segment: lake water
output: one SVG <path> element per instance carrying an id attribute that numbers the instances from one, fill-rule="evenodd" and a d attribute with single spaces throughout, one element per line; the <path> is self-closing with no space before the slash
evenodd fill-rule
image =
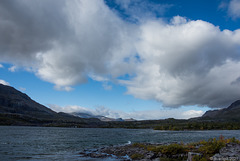
<path id="1" fill-rule="evenodd" d="M 0 160 L 6 161 L 11 160 L 29 161 L 32 160 L 50 160 L 48 161 L 57 160 L 95 160 L 88 158 L 81 158 L 79 154 L 82 150 L 87 149 L 100 148 L 98 147 L 113 145 L 120 145 L 128 143 L 129 141 L 133 142 L 149 142 L 153 143 L 174 142 L 192 142 L 202 140 L 206 140 L 214 137 L 219 138 L 220 134 L 227 138 L 235 137 L 240 140 L 240 130 L 231 130 L 233 131 L 225 130 L 197 131 L 160 131 L 148 129 L 115 129 L 83 128 L 67 128 L 45 127 L 24 127 L 4 126 L 0 126 Z"/>

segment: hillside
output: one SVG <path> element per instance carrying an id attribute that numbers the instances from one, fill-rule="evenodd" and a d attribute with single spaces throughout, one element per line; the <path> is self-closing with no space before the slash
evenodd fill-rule
<path id="1" fill-rule="evenodd" d="M 64 113 L 58 113 L 38 103 L 33 100 L 28 96 L 12 87 L 0 84 L 0 125 L 26 125 L 55 126 L 93 126 L 101 124 L 101 121 L 97 119 L 93 118 L 85 119 L 77 117 Z"/>
<path id="2" fill-rule="evenodd" d="M 32 100 L 30 97 L 23 93 L 13 88 L 14 87 L 7 86 L 0 84 L 0 113 L 5 114 L 19 114 L 34 117 L 41 119 L 46 119 L 50 117 L 54 117 L 53 118 L 57 116 L 57 113 L 46 107 Z"/>
<path id="3" fill-rule="evenodd" d="M 202 117 L 202 119 L 209 119 L 218 120 L 235 121 L 240 121 L 240 100 L 239 100 L 237 101 L 236 101 L 229 106 L 229 107 L 218 110 L 207 111 Z"/>

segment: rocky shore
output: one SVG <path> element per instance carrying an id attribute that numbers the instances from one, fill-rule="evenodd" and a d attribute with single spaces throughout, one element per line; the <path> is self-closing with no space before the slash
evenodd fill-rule
<path id="1" fill-rule="evenodd" d="M 220 149 L 217 153 L 213 154 L 208 154 L 200 153 L 201 149 L 200 147 L 203 147 L 203 145 L 197 144 L 194 147 L 193 144 L 171 143 L 167 144 L 163 144 L 141 143 L 133 143 L 135 144 L 130 144 L 118 146 L 114 146 L 104 147 L 97 149 L 85 150 L 79 153 L 82 157 L 97 158 L 102 159 L 111 158 L 116 160 L 129 161 L 133 160 L 148 161 L 155 161 L 159 160 L 164 161 L 202 161 L 209 160 L 222 161 L 227 160 L 236 161 L 240 160 L 240 143 L 226 143 L 226 145 Z"/>
<path id="2" fill-rule="evenodd" d="M 141 146 L 136 146 L 136 144 L 129 144 L 125 145 L 115 146 L 104 147 L 97 149 L 83 150 L 85 151 L 79 153 L 84 157 L 97 158 L 110 158 L 122 160 L 127 161 L 140 159 L 141 160 L 152 160 L 156 159 L 161 156 L 157 156 L 154 152 L 149 151 L 143 147 L 143 145 L 146 146 L 152 145 L 153 146 L 158 146 L 159 144 L 142 143 Z"/>
<path id="3" fill-rule="evenodd" d="M 84 151 L 80 153 L 83 157 L 100 158 L 107 158 L 109 157 L 121 160 L 130 160 L 134 159 L 149 160 L 157 159 L 157 158 L 161 156 L 158 156 L 154 153 L 150 151 L 149 151 L 142 146 L 137 146 L 134 144 L 126 144 L 128 145 L 115 146 L 103 147 L 98 149 L 84 150 Z M 144 143 L 141 145 L 147 146 L 151 145 L 156 146 L 160 144 L 154 144 Z"/>

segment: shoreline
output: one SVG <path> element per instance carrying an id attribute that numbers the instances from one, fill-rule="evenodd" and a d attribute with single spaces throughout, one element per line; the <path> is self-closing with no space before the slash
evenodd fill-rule
<path id="1" fill-rule="evenodd" d="M 222 136 L 217 140 L 216 138 L 210 139 L 207 141 L 201 141 L 193 143 L 179 143 L 175 142 L 169 143 L 137 143 L 103 147 L 96 149 L 90 149 L 84 150 L 79 153 L 82 157 L 96 158 L 101 159 L 109 159 L 124 160 L 128 161 L 132 160 L 149 161 L 153 160 L 176 161 L 196 161 L 219 160 L 227 160 L 236 161 L 240 160 L 240 141 L 234 138 L 226 139 Z"/>

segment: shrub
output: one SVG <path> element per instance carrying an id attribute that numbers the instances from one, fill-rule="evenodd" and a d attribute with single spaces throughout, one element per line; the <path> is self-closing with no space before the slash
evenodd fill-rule
<path id="1" fill-rule="evenodd" d="M 202 144 L 204 146 L 201 146 L 198 150 L 203 153 L 206 154 L 213 154 L 218 153 L 221 148 L 225 147 L 225 140 L 218 140 L 215 138 L 213 139 L 209 139 L 208 142 L 206 142 Z"/>
<path id="2" fill-rule="evenodd" d="M 195 155 L 192 159 L 192 161 L 206 161 L 208 160 L 204 157 L 197 155 Z"/>
<path id="3" fill-rule="evenodd" d="M 184 153 L 186 152 L 186 147 L 184 145 L 176 144 L 171 144 L 169 145 L 163 145 L 156 148 L 156 151 L 161 152 L 163 154 L 168 155 L 172 155 Z"/>
<path id="4" fill-rule="evenodd" d="M 139 143 L 135 143 L 131 145 L 134 147 L 142 148 L 146 149 L 146 145 Z"/>
<path id="5" fill-rule="evenodd" d="M 130 155 L 131 159 L 136 160 L 143 159 L 144 157 L 144 155 L 139 153 L 134 153 L 136 154 L 132 154 L 131 157 Z"/>

